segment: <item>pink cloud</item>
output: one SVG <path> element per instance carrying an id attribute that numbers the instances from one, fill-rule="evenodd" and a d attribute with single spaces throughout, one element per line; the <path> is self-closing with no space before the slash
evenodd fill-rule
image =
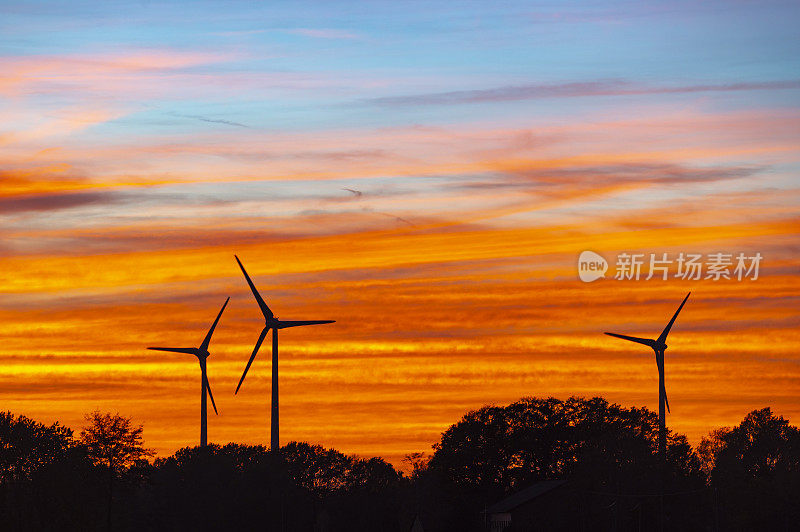
<path id="1" fill-rule="evenodd" d="M 47 91 L 49 86 L 52 90 L 62 91 L 65 86 L 80 86 L 94 88 L 98 86 L 121 85 L 142 74 L 155 74 L 228 61 L 235 58 L 234 54 L 195 52 L 186 52 L 174 50 L 139 50 L 130 52 L 81 55 L 57 55 L 11 56 L 0 57 L 0 70 L 6 73 L 0 77 L 0 93 L 10 96 L 18 95 L 28 90 Z"/>

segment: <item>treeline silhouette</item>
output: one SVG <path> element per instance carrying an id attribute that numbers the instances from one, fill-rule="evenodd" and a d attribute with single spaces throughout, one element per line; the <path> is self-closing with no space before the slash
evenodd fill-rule
<path id="1" fill-rule="evenodd" d="M 658 415 L 645 408 L 626 408 L 599 398 L 572 398 L 566 400 L 526 398 L 505 407 L 489 406 L 470 412 L 444 432 L 432 452 L 406 456 L 409 473 L 403 474 L 381 458 L 363 459 L 307 443 L 293 442 L 272 453 L 264 447 L 234 444 L 184 448 L 167 458 L 155 458 L 143 445 L 141 429 L 122 416 L 92 412 L 78 435 L 58 422 L 49 426 L 9 412 L 0 414 L 0 528 L 4 530 L 257 530 L 280 531 L 409 531 L 415 521 L 427 531 L 487 531 L 491 504 L 541 481 L 565 480 L 537 511 L 535 523 L 515 524 L 502 530 L 740 530 L 796 530 L 800 519 L 800 431 L 768 408 L 751 412 L 736 427 L 715 429 L 693 450 L 685 436 L 669 432 L 666 465 L 658 459 Z"/>

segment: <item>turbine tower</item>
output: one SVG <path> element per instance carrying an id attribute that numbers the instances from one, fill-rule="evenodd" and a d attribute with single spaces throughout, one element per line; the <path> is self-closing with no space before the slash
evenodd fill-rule
<path id="1" fill-rule="evenodd" d="M 201 370 L 201 415 L 200 444 L 204 448 L 207 444 L 207 394 L 211 399 L 212 405 L 216 414 L 218 414 L 207 376 L 206 360 L 210 354 L 208 348 L 211 338 L 221 316 L 227 305 L 230 298 L 228 297 L 210 328 L 199 348 L 149 347 L 146 349 L 190 354 L 194 355 L 198 358 Z"/>
<path id="2" fill-rule="evenodd" d="M 640 338 L 607 332 L 604 334 L 652 347 L 654 351 L 659 374 L 659 445 L 658 449 L 661 460 L 664 460 L 666 455 L 666 433 L 665 414 L 664 407 L 669 413 L 669 405 L 666 392 L 664 363 L 665 351 L 667 349 L 666 338 L 678 315 L 688 299 L 690 292 L 682 302 L 673 316 L 660 335 L 656 340 Z"/>
<path id="3" fill-rule="evenodd" d="M 235 256 L 236 260 L 240 267 L 265 319 L 265 325 L 258 339 L 237 386 L 235 394 L 237 394 L 248 371 L 268 331 L 272 329 L 272 369 L 271 404 L 271 435 L 270 450 L 276 451 L 280 448 L 279 441 L 279 412 L 278 389 L 278 330 L 286 328 L 311 325 L 334 323 L 334 320 L 281 321 L 274 315 L 257 290 L 240 260 Z"/>

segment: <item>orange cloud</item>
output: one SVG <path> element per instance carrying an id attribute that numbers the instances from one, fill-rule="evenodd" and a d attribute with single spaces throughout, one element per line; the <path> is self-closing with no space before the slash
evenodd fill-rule
<path id="1" fill-rule="evenodd" d="M 503 122 L 455 123 L 434 127 L 360 128 L 277 133 L 249 128 L 203 133 L 94 136 L 91 128 L 138 109 L 125 98 L 231 86 L 253 87 L 269 76 L 219 78 L 193 68 L 232 59 L 225 54 L 166 53 L 5 59 L 1 93 L 23 103 L 33 92 L 69 94 L 81 102 L 99 93 L 119 96 L 118 105 L 67 105 L 48 118 L 23 105 L 0 136 L 2 241 L 0 246 L 0 396 L 6 408 L 47 421 L 58 419 L 78 428 L 84 412 L 97 408 L 122 412 L 145 424 L 146 441 L 164 454 L 196 441 L 198 374 L 193 359 L 143 350 L 156 343 L 197 344 L 224 297 L 233 296 L 213 341 L 209 372 L 221 415 L 210 421 L 211 440 L 262 443 L 266 440 L 269 357 L 265 348 L 238 397 L 231 394 L 260 327 L 257 309 L 232 260 L 234 251 L 242 258 L 281 318 L 337 319 L 336 325 L 289 331 L 281 339 L 283 440 L 306 439 L 351 452 L 384 455 L 396 461 L 406 452 L 425 450 L 468 409 L 530 395 L 603 395 L 619 403 L 656 406 L 653 356 L 602 335 L 605 330 L 655 336 L 686 291 L 694 292 L 671 337 L 666 379 L 674 411 L 668 423 L 696 440 L 710 428 L 738 421 L 749 409 L 769 405 L 790 418 L 799 415 L 797 354 L 797 188 L 791 181 L 797 161 L 797 112 L 768 110 L 719 114 L 694 107 L 637 109 L 637 116 L 615 107 L 615 118 L 596 113 L 574 120 L 520 117 Z M 574 270 L 578 252 L 591 248 L 611 258 L 619 251 L 763 251 L 766 259 L 758 282 L 660 281 L 579 283 Z M 297 75 L 289 86 L 320 86 L 330 80 Z"/>
<path id="2" fill-rule="evenodd" d="M 110 54 L 7 56 L 0 58 L 0 65 L 5 73 L 0 79 L 0 94 L 10 97 L 17 97 L 34 88 L 38 91 L 49 90 L 54 92 L 78 85 L 93 90 L 112 87 L 121 89 L 136 76 L 143 74 L 156 74 L 163 71 L 178 70 L 199 65 L 221 62 L 233 58 L 230 54 L 191 52 L 185 52 L 177 50 L 159 50 L 157 51 L 134 51 Z"/>

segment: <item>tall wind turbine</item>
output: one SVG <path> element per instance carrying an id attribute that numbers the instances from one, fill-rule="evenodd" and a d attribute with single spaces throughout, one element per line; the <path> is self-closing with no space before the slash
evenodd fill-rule
<path id="1" fill-rule="evenodd" d="M 607 332 L 604 334 L 652 347 L 654 351 L 659 374 L 659 455 L 663 461 L 666 455 L 666 428 L 664 407 L 669 413 L 669 406 L 665 386 L 665 375 L 664 364 L 665 350 L 667 349 L 666 338 L 678 315 L 688 299 L 690 292 L 682 302 L 673 316 L 660 335 L 656 340 L 640 338 Z"/>
<path id="2" fill-rule="evenodd" d="M 237 394 L 248 371 L 268 331 L 272 328 L 272 375 L 271 398 L 271 438 L 270 449 L 276 451 L 280 448 L 279 441 L 279 412 L 278 389 L 278 330 L 286 328 L 322 324 L 334 323 L 334 320 L 281 321 L 274 315 L 257 290 L 240 260 L 235 256 L 236 260 L 240 267 L 265 319 L 265 324 L 245 368 L 241 378 L 237 386 L 235 394 Z"/>
<path id="3" fill-rule="evenodd" d="M 147 349 L 154 350 L 190 354 L 194 355 L 198 358 L 201 370 L 201 418 L 200 441 L 201 448 L 207 446 L 207 400 L 206 391 L 211 400 L 216 415 L 218 414 L 207 376 L 206 360 L 210 354 L 208 348 L 211 338 L 221 316 L 227 305 L 230 298 L 228 297 L 210 328 L 199 348 L 148 347 Z"/>

